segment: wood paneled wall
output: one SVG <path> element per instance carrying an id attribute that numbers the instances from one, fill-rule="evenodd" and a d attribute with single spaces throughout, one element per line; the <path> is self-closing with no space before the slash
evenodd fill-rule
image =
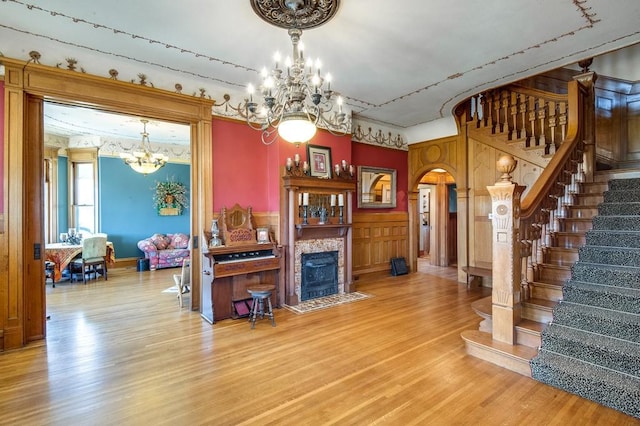
<path id="1" fill-rule="evenodd" d="M 404 212 L 392 212 L 390 213 L 354 213 L 353 218 L 353 272 L 354 278 L 364 274 L 375 273 L 390 273 L 390 259 L 394 257 L 405 257 L 409 262 L 408 255 L 408 214 Z"/>

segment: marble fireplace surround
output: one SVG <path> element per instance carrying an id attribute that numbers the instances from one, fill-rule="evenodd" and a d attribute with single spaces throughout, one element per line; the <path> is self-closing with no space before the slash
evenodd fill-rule
<path id="1" fill-rule="evenodd" d="M 319 253 L 329 251 L 338 251 L 338 294 L 345 293 L 344 279 L 345 271 L 344 240 L 341 238 L 325 238 L 321 239 L 296 240 L 294 252 L 294 293 L 299 301 L 301 298 L 302 254 L 311 253 Z"/>

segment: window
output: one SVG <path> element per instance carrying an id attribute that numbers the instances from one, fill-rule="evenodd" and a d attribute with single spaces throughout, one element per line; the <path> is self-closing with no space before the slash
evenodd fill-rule
<path id="1" fill-rule="evenodd" d="M 70 211 L 70 227 L 76 228 L 78 232 L 89 234 L 96 233 L 98 228 L 97 189 L 97 149 L 69 149 L 70 191 L 70 196 L 72 201 L 72 205 Z"/>

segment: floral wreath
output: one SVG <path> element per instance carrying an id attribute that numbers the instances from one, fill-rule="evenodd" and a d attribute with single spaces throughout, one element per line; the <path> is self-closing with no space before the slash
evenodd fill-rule
<path id="1" fill-rule="evenodd" d="M 155 187 L 155 193 L 153 197 L 155 208 L 158 210 L 162 208 L 177 208 L 180 212 L 184 209 L 188 208 L 187 190 L 184 184 L 172 181 L 166 181 L 164 182 L 156 182 Z"/>

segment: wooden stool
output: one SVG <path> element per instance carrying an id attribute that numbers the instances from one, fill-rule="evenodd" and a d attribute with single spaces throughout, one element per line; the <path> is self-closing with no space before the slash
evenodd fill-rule
<path id="1" fill-rule="evenodd" d="M 251 322 L 251 329 L 255 328 L 255 323 L 258 316 L 259 315 L 261 319 L 265 316 L 270 317 L 273 328 L 276 326 L 270 298 L 275 287 L 271 285 L 254 285 L 246 290 L 252 295 L 252 304 L 249 316 L 249 322 Z M 265 309 L 265 298 L 267 303 L 266 310 Z"/>

